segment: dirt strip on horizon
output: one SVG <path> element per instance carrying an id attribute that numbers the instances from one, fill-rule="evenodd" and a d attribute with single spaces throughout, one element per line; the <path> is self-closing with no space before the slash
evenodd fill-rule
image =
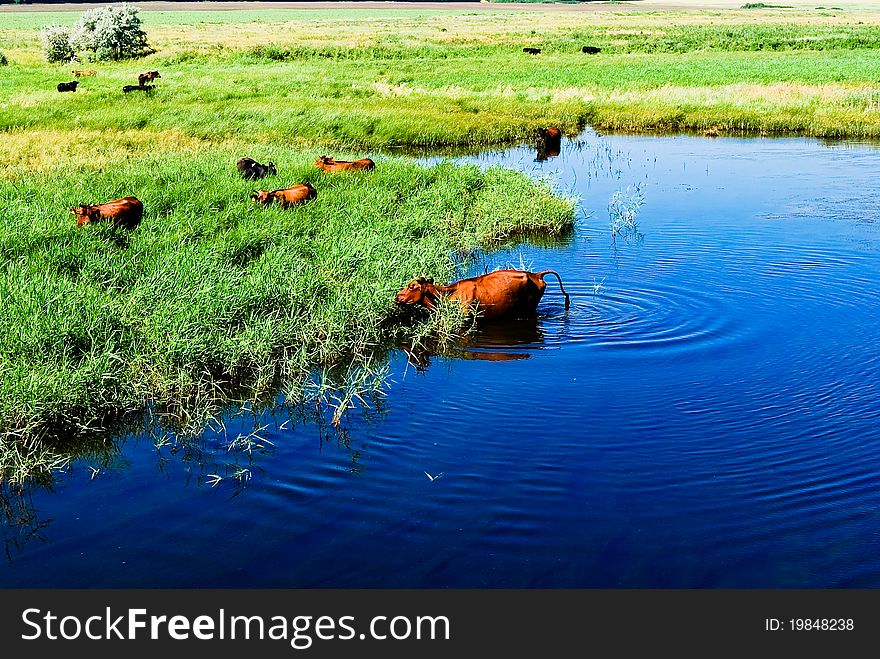
<path id="1" fill-rule="evenodd" d="M 428 10 L 495 11 L 551 10 L 566 11 L 603 12 L 674 10 L 682 11 L 738 8 L 744 0 L 722 0 L 715 2 L 658 2 L 654 0 L 632 0 L 625 2 L 539 3 L 452 2 L 353 2 L 349 1 L 331 2 L 266 2 L 254 1 L 232 2 L 167 2 L 163 1 L 129 2 L 143 11 L 214 11 L 284 9 L 307 10 L 354 9 Z M 84 11 L 105 3 L 66 3 L 50 4 L 0 5 L 0 12 L 43 11 Z"/>

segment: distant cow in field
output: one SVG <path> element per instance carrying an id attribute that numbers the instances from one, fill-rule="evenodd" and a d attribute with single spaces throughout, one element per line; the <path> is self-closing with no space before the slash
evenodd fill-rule
<path id="1" fill-rule="evenodd" d="M 128 93 L 134 91 L 143 91 L 147 92 L 152 90 L 156 87 L 153 85 L 125 85 L 122 89 L 123 93 Z"/>
<path id="2" fill-rule="evenodd" d="M 331 156 L 323 155 L 316 159 L 314 165 L 318 168 L 325 172 L 335 172 L 357 170 L 371 170 L 375 168 L 375 164 L 373 160 L 369 158 L 364 158 L 353 161 L 337 161 Z"/>
<path id="3" fill-rule="evenodd" d="M 525 47 L 521 50 L 525 53 L 536 55 L 541 53 L 541 49 L 540 48 L 530 47 Z"/>
<path id="4" fill-rule="evenodd" d="M 274 163 L 270 162 L 266 165 L 261 164 L 254 160 L 248 157 L 243 157 L 237 161 L 236 166 L 242 177 L 248 180 L 254 180 L 269 176 L 277 175 L 277 171 Z"/>
<path id="5" fill-rule="evenodd" d="M 75 69 L 71 71 L 71 72 L 74 77 L 81 77 L 94 76 L 98 73 L 94 70 L 79 70 Z"/>
<path id="6" fill-rule="evenodd" d="M 596 54 L 600 52 L 601 52 L 601 48 L 596 47 L 592 46 L 585 46 L 582 48 L 582 52 L 588 54 Z"/>
<path id="7" fill-rule="evenodd" d="M 114 226 L 128 230 L 132 230 L 140 224 L 143 214 L 143 203 L 135 197 L 130 196 L 101 204 L 93 205 L 84 205 L 72 208 L 70 212 L 77 217 L 77 226 L 81 227 L 87 224 L 105 221 L 110 221 Z"/>
<path id="8" fill-rule="evenodd" d="M 258 191 L 251 195 L 251 199 L 265 206 L 275 203 L 279 205 L 283 208 L 286 208 L 303 203 L 317 196 L 317 191 L 311 183 L 307 182 L 303 184 L 298 184 L 288 188 L 269 191 Z"/>
<path id="9" fill-rule="evenodd" d="M 58 92 L 75 92 L 79 81 L 71 81 L 69 82 L 63 82 L 58 84 L 57 87 Z"/>
<path id="10" fill-rule="evenodd" d="M 569 308 L 570 300 L 562 285 L 561 277 L 555 271 L 549 270 L 537 273 L 509 269 L 494 271 L 490 273 L 458 281 L 446 286 L 435 285 L 432 279 L 421 277 L 411 282 L 396 295 L 396 303 L 402 305 L 420 305 L 433 310 L 441 297 L 461 302 L 468 313 L 476 306 L 482 320 L 491 320 L 501 318 L 533 316 L 546 288 L 545 275 L 552 274 L 559 280 L 561 290 L 565 298 L 565 309 Z"/>
<path id="11" fill-rule="evenodd" d="M 541 161 L 545 160 L 549 157 L 554 157 L 559 155 L 561 148 L 561 131 L 553 126 L 536 129 L 536 145 L 537 155 L 536 160 Z"/>
<path id="12" fill-rule="evenodd" d="M 139 86 L 144 86 L 146 82 L 150 82 L 161 77 L 158 71 L 148 71 L 138 75 L 138 82 Z"/>

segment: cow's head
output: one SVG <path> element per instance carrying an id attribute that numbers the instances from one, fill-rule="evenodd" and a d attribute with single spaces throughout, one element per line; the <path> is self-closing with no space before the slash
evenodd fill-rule
<path id="1" fill-rule="evenodd" d="M 432 309 L 435 305 L 435 301 L 439 298 L 439 294 L 432 278 L 428 278 L 420 277 L 412 281 L 396 295 L 396 303 L 403 305 L 422 305 Z"/>
<path id="2" fill-rule="evenodd" d="M 315 166 L 322 169 L 331 165 L 334 163 L 334 158 L 326 155 L 321 155 L 323 156 L 318 157 L 315 162 Z"/>
<path id="3" fill-rule="evenodd" d="M 262 190 L 258 191 L 251 195 L 252 200 L 261 204 L 266 205 L 270 204 L 273 198 L 273 192 L 269 191 Z"/>
<path id="4" fill-rule="evenodd" d="M 70 213 L 76 217 L 77 226 L 82 226 L 99 219 L 99 211 L 94 205 L 84 205 L 76 207 L 70 209 Z"/>
<path id="5" fill-rule="evenodd" d="M 266 171 L 268 176 L 273 176 L 277 175 L 277 171 L 275 166 L 273 162 L 269 162 L 266 167 Z"/>

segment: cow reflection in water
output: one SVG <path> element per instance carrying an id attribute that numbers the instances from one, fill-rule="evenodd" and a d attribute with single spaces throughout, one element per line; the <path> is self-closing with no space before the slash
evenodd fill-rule
<path id="1" fill-rule="evenodd" d="M 435 345 L 419 346 L 400 346 L 407 355 L 408 362 L 419 371 L 425 371 L 431 364 L 431 357 L 437 356 L 450 357 L 458 359 L 500 362 L 530 359 L 532 351 L 540 348 L 544 342 L 544 334 L 539 318 L 534 317 L 498 322 L 489 322 L 481 324 L 473 333 L 458 340 L 455 344 L 442 348 Z"/>

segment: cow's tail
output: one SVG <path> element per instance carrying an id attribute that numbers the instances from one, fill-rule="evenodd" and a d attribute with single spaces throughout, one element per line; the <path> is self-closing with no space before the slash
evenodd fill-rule
<path id="1" fill-rule="evenodd" d="M 564 296 L 565 300 L 565 308 L 567 311 L 570 307 L 570 298 L 563 286 L 562 280 L 560 276 L 556 271 L 551 270 L 547 270 L 536 274 L 543 278 L 545 275 L 550 274 L 554 275 L 559 281 L 561 291 Z"/>

